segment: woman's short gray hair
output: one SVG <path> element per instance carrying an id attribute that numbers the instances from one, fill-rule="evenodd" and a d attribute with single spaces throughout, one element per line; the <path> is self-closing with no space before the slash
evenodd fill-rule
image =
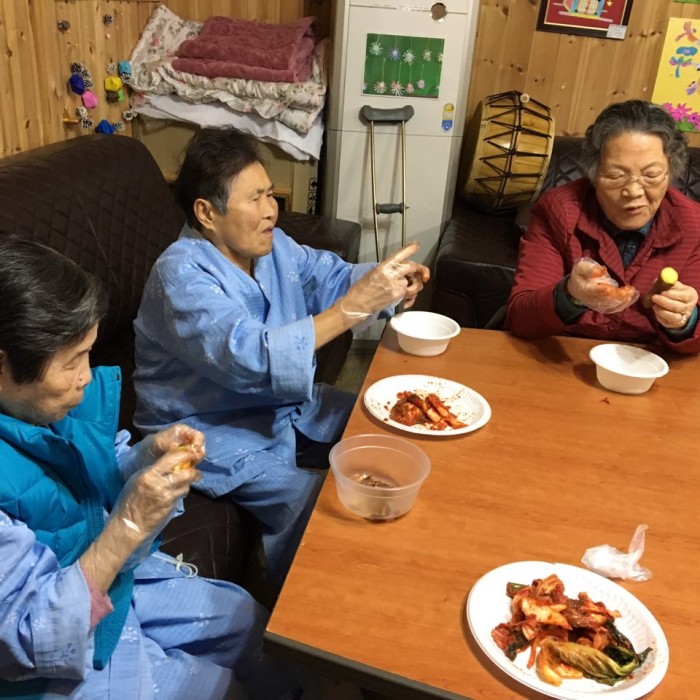
<path id="1" fill-rule="evenodd" d="M 81 341 L 107 312 L 107 295 L 104 287 L 98 279 L 55 250 L 31 240 L 0 233 L 0 258 L 4 266 L 0 278 L 0 350 L 5 354 L 15 382 L 25 384 L 40 380 L 53 355 Z"/>
<path id="2" fill-rule="evenodd" d="M 677 178 L 684 172 L 688 158 L 686 136 L 676 128 L 673 118 L 662 106 L 640 100 L 630 100 L 623 102 L 611 104 L 600 113 L 593 124 L 586 129 L 579 162 L 591 181 L 596 177 L 602 152 L 607 140 L 620 134 L 633 132 L 657 135 L 662 140 L 664 153 L 669 161 L 670 180 Z"/>

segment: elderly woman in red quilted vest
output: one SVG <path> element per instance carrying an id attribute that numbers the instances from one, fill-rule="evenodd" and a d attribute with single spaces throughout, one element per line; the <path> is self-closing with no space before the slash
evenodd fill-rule
<path id="1" fill-rule="evenodd" d="M 700 352 L 700 331 L 698 325 L 698 290 L 700 286 L 700 205 L 668 184 L 683 172 L 687 158 L 685 138 L 663 107 L 636 99 L 608 106 L 586 131 L 580 159 L 588 176 L 546 192 L 534 206 L 527 232 L 521 240 L 519 258 L 507 310 L 507 327 L 516 335 L 530 339 L 555 334 L 664 345 L 684 354 Z M 668 277 L 664 287 L 653 286 L 663 269 Z"/>
<path id="2" fill-rule="evenodd" d="M 233 697 L 238 680 L 247 686 L 248 698 L 295 698 L 294 687 L 261 656 L 260 645 L 265 613 L 245 591 L 229 583 L 201 579 L 155 548 L 156 537 L 200 473 L 193 467 L 204 455 L 203 434 L 181 424 L 129 447 L 127 431 L 116 432 L 121 374 L 118 367 L 90 368 L 88 357 L 107 303 L 99 283 L 57 252 L 33 242 L 1 236 L 0 251 L 3 268 L 0 285 L 0 593 L 0 698 L 100 697 L 189 699 Z"/>

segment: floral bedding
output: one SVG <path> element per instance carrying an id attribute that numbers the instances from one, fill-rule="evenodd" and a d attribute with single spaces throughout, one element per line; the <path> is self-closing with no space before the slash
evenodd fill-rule
<path id="1" fill-rule="evenodd" d="M 174 94 L 193 103 L 204 104 L 219 101 L 238 112 L 247 113 L 254 112 L 264 118 L 277 120 L 300 134 L 306 134 L 323 108 L 327 90 L 327 81 L 325 67 L 329 40 L 321 40 L 314 51 L 312 72 L 308 81 L 297 83 L 281 83 L 229 78 L 211 78 L 175 70 L 172 65 L 178 47 L 183 41 L 197 37 L 204 23 L 183 19 L 161 4 L 152 14 L 131 56 L 132 74 L 129 85 L 144 100 L 151 96 Z"/>

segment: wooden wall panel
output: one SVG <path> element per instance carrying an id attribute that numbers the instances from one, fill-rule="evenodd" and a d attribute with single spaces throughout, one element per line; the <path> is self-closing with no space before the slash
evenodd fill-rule
<path id="1" fill-rule="evenodd" d="M 163 3 L 181 17 L 201 21 L 212 15 L 221 15 L 270 22 L 289 22 L 304 16 L 304 0 L 167 0 Z M 158 5 L 154 2 L 153 7 Z"/>
<path id="2" fill-rule="evenodd" d="M 506 47 L 504 39 L 508 22 L 508 3 L 501 0 L 481 0 L 470 85 L 469 114 L 473 113 L 475 105 L 487 95 L 503 92 L 501 88 L 501 67 L 507 59 L 504 55 Z M 527 37 L 527 44 L 529 48 L 529 37 Z"/>
<path id="3" fill-rule="evenodd" d="M 536 26 L 537 12 L 537 6 L 535 2 L 518 2 L 511 0 L 506 6 L 507 10 L 505 27 L 503 31 L 501 48 L 502 62 L 500 81 L 508 85 L 508 89 L 523 91 L 526 83 L 530 54 L 530 39 Z"/>
<path id="4" fill-rule="evenodd" d="M 42 139 L 41 124 L 39 120 L 38 93 L 36 87 L 38 76 L 33 34 L 27 6 L 22 0 L 7 0 L 3 4 L 3 16 L 1 17 L 3 32 L 2 104 L 0 107 L 3 139 L 12 144 L 12 151 L 20 151 L 30 147 L 34 139 Z"/>
<path id="5" fill-rule="evenodd" d="M 569 102 L 563 98 L 567 96 L 573 82 L 570 72 L 570 66 L 575 65 L 578 59 L 578 47 L 570 37 L 562 41 L 560 35 L 543 33 L 541 49 L 530 56 L 524 92 L 556 111 L 558 124 L 568 118 L 567 107 Z"/>
<path id="6" fill-rule="evenodd" d="M 700 20 L 700 5 L 662 0 L 634 0 L 626 38 L 622 41 L 536 31 L 536 16 L 539 10 L 540 0 L 482 0 L 480 4 L 477 35 L 467 110 L 467 115 L 473 115 L 478 103 L 489 95 L 519 89 L 550 108 L 556 119 L 556 134 L 581 135 L 603 107 L 612 102 L 633 98 L 651 99 L 669 16 Z M 691 145 L 700 146 L 700 134 L 688 134 Z"/>

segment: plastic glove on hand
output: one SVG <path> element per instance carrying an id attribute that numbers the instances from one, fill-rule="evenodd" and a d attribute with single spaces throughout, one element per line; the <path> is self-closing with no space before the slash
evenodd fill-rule
<path id="1" fill-rule="evenodd" d="M 204 436 L 200 431 L 183 424 L 178 424 L 154 435 L 150 451 L 152 456 L 155 460 L 168 452 L 175 452 L 181 455 L 182 463 L 175 467 L 175 471 L 187 468 L 192 468 L 205 456 Z"/>
<path id="2" fill-rule="evenodd" d="M 574 265 L 567 283 L 567 291 L 570 296 L 590 309 L 603 313 L 619 313 L 633 304 L 639 297 L 639 293 L 633 286 L 626 286 L 620 287 L 617 282 L 608 275 L 606 267 L 589 258 L 581 258 Z"/>
<path id="3" fill-rule="evenodd" d="M 131 476 L 122 490 L 109 518 L 119 518 L 132 530 L 139 533 L 145 540 L 157 533 L 176 505 L 179 499 L 184 497 L 190 491 L 190 485 L 201 477 L 201 473 L 195 469 L 182 469 L 183 453 L 177 450 L 170 450 L 152 465 Z M 194 449 L 189 450 L 194 459 L 195 453 Z"/>
<path id="4" fill-rule="evenodd" d="M 350 288 L 341 303 L 342 310 L 350 315 L 363 316 L 369 316 L 402 301 L 408 290 L 409 284 L 418 272 L 423 279 L 423 266 L 406 259 L 419 250 L 419 244 L 414 242 L 396 252 L 372 269 Z"/>
<path id="5" fill-rule="evenodd" d="M 422 290 L 424 286 L 430 279 L 430 269 L 422 264 L 414 263 L 409 264 L 415 268 L 406 272 L 406 279 L 408 284 L 403 301 L 403 306 L 404 310 L 410 308 L 415 302 L 418 295 Z"/>

